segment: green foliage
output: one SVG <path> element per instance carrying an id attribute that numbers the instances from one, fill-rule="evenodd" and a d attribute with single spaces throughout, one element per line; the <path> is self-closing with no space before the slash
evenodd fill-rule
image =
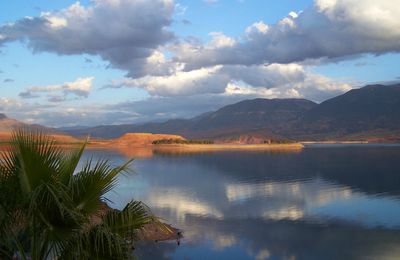
<path id="1" fill-rule="evenodd" d="M 85 144 L 77 151 L 67 152 L 56 146 L 54 142 L 46 135 L 25 130 L 18 130 L 13 135 L 11 144 L 13 148 L 8 152 L 2 152 L 0 166 L 0 259 L 11 258 L 16 255 L 21 259 L 125 259 L 131 256 L 129 248 L 134 239 L 135 232 L 151 221 L 158 221 L 143 203 L 135 201 L 129 202 L 122 211 L 113 210 L 102 206 L 104 195 L 114 187 L 118 174 L 127 171 L 131 161 L 117 167 L 111 167 L 108 161 L 104 160 L 94 163 L 89 159 L 78 172 L 76 169 L 85 148 Z"/>
<path id="2" fill-rule="evenodd" d="M 155 145 L 162 144 L 212 144 L 215 142 L 211 140 L 192 140 L 174 139 L 159 139 L 161 140 L 156 140 L 151 143 Z"/>

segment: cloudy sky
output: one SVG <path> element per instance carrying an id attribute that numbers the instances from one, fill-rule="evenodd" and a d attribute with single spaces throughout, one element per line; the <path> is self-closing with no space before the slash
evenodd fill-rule
<path id="1" fill-rule="evenodd" d="M 240 100 L 258 97 L 271 98 L 305 98 L 318 102 L 363 85 L 378 82 L 394 82 L 400 80 L 400 0 L 200 0 L 95 0 L 78 2 L 66 0 L 0 1 L 0 111 L 25 122 L 56 126 L 62 126 L 136 123 L 194 116 Z"/>

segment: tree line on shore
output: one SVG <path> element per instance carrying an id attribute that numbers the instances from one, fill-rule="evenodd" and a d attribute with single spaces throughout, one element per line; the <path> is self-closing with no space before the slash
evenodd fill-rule
<path id="1" fill-rule="evenodd" d="M 289 144 L 297 142 L 292 140 L 286 139 L 268 139 L 263 141 L 264 144 Z"/>
<path id="2" fill-rule="evenodd" d="M 176 139 L 159 139 L 161 140 L 156 140 L 151 143 L 155 145 L 164 144 L 214 144 L 214 141 L 210 140 L 194 140 Z"/>

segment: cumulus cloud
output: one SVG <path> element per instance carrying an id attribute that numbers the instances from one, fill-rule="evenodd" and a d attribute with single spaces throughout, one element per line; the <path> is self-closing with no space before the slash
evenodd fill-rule
<path id="1" fill-rule="evenodd" d="M 0 44 L 8 41 L 27 40 L 30 48 L 37 52 L 42 51 L 48 51 L 60 54 L 86 54 L 99 55 L 104 59 L 108 61 L 115 67 L 128 71 L 131 78 L 140 75 L 152 74 L 154 70 L 149 70 L 153 64 L 150 58 L 160 46 L 174 38 L 173 33 L 166 28 L 171 24 L 175 6 L 173 0 L 156 0 L 152 1 L 134 0 L 95 0 L 87 7 L 83 6 L 78 2 L 65 9 L 55 12 L 44 12 L 38 17 L 27 17 L 19 20 L 14 23 L 4 25 L 0 27 Z"/>
<path id="2" fill-rule="evenodd" d="M 75 96 L 83 98 L 87 98 L 91 90 L 92 84 L 95 77 L 87 77 L 85 78 L 79 78 L 72 82 L 66 82 L 60 85 L 36 86 L 31 87 L 20 93 L 19 96 L 23 98 L 33 98 L 38 97 L 43 93 L 47 94 L 48 101 L 53 102 L 60 102 L 66 100 L 67 96 L 71 94 L 75 95 Z"/>
<path id="3" fill-rule="evenodd" d="M 117 88 L 125 86 L 143 88 L 147 90 L 151 95 L 158 96 L 183 96 L 200 94 L 211 93 L 219 93 L 223 92 L 226 85 L 230 80 L 228 75 L 220 73 L 221 68 L 219 65 L 211 68 L 204 68 L 186 72 L 180 71 L 168 76 L 150 76 L 137 79 L 127 79 L 117 80 L 111 83 L 108 87 L 112 87 Z"/>
<path id="4" fill-rule="evenodd" d="M 287 63 L 300 62 L 308 59 L 337 58 L 366 53 L 380 54 L 400 50 L 400 13 L 397 1 L 387 0 L 378 1 L 372 0 L 315 0 L 314 5 L 300 13 L 292 12 L 275 24 L 266 24 L 260 20 L 247 28 L 244 36 L 238 39 L 231 38 L 220 32 L 211 32 L 212 40 L 207 44 L 184 43 L 174 47 L 167 46 L 174 52 L 173 58 L 176 62 L 183 63 L 188 70 L 217 65 L 253 65 L 267 63 Z M 65 9 L 55 12 L 43 12 L 40 17 L 27 17 L 0 27 L 0 43 L 17 40 L 27 40 L 30 47 L 35 51 L 49 51 L 61 54 L 88 54 L 99 55 L 113 66 L 128 71 L 128 76 L 134 78 L 149 75 L 165 75 L 171 73 L 170 62 L 159 52 L 175 37 L 168 27 L 172 22 L 174 14 L 178 14 L 183 7 L 172 0 L 143 1 L 139 0 L 95 0 L 87 8 L 78 2 Z"/>
<path id="5" fill-rule="evenodd" d="M 400 11 L 397 1 L 387 0 L 376 1 L 372 0 L 359 1 L 355 0 L 315 0 L 314 5 L 300 13 L 290 12 L 289 15 L 275 24 L 269 25 L 262 22 L 257 22 L 247 28 L 245 34 L 240 40 L 228 45 L 198 44 L 191 44 L 185 43 L 175 48 L 177 55 L 176 60 L 185 64 L 185 69 L 189 70 L 216 65 L 238 65 L 251 65 L 267 63 L 290 63 L 304 61 L 308 59 L 333 58 L 341 58 L 366 53 L 380 54 L 400 51 Z"/>
<path id="6" fill-rule="evenodd" d="M 243 65 L 220 65 L 188 71 L 180 71 L 168 76 L 149 76 L 137 79 L 132 79 L 126 78 L 112 81 L 106 88 L 136 87 L 144 89 L 153 96 L 165 97 L 184 96 L 192 96 L 204 94 L 243 94 L 245 99 L 245 94 L 250 94 L 266 97 L 296 97 L 309 98 L 315 101 L 321 101 L 327 98 L 351 89 L 350 85 L 337 81 L 328 78 L 311 72 L 303 66 L 298 64 L 271 64 L 266 66 L 262 65 L 245 66 Z"/>
<path id="7" fill-rule="evenodd" d="M 78 2 L 63 10 L 54 12 L 43 12 L 40 17 L 27 17 L 0 27 L 0 43 L 18 40 L 27 40 L 29 46 L 35 51 L 49 51 L 61 54 L 87 54 L 98 55 L 110 62 L 111 66 L 125 70 L 130 78 L 138 78 L 148 75 L 162 76 L 175 73 L 176 64 L 184 67 L 188 71 L 218 65 L 242 65 L 249 66 L 267 63 L 280 63 L 284 64 L 303 61 L 309 59 L 329 58 L 334 59 L 365 53 L 378 54 L 400 50 L 400 12 L 395 1 L 387 0 L 378 1 L 372 0 L 315 0 L 314 5 L 300 13 L 292 12 L 275 24 L 266 24 L 262 21 L 256 22 L 247 28 L 244 35 L 237 39 L 229 37 L 220 32 L 210 32 L 211 39 L 210 43 L 188 42 L 174 45 L 171 41 L 175 37 L 168 28 L 172 22 L 174 14 L 179 14 L 184 7 L 169 0 L 144 1 L 140 0 L 96 0 L 86 7 Z M 171 55 L 166 58 L 164 50 L 170 51 Z"/>

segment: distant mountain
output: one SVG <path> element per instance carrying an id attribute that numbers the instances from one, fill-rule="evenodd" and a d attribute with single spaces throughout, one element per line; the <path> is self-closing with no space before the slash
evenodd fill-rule
<path id="1" fill-rule="evenodd" d="M 10 139 L 13 130 L 20 128 L 35 130 L 36 130 L 40 131 L 44 133 L 51 134 L 53 138 L 57 141 L 62 142 L 78 142 L 79 140 L 56 130 L 51 128 L 35 124 L 27 124 L 11 118 L 9 118 L 5 115 L 4 114 L 0 114 L 0 141 L 6 141 Z"/>
<path id="2" fill-rule="evenodd" d="M 342 95 L 333 98 L 319 104 L 303 99 L 259 99 L 247 100 L 224 107 L 216 111 L 206 113 L 191 119 L 175 119 L 160 123 L 150 123 L 139 125 L 111 125 L 80 129 L 74 129 L 66 130 L 67 133 L 77 136 L 89 135 L 101 138 L 114 138 L 130 132 L 142 132 L 172 134 L 178 134 L 190 139 L 239 140 L 246 142 L 257 142 L 268 139 L 319 140 L 348 140 L 352 139 L 359 140 L 363 139 L 376 140 L 400 140 L 400 84 L 387 86 L 381 85 L 372 85 L 350 91 Z"/>
<path id="3" fill-rule="evenodd" d="M 72 130 L 76 130 L 89 128 L 89 126 L 84 126 L 79 125 L 75 126 L 65 127 L 61 127 L 55 128 L 55 129 L 62 132 L 65 131 Z"/>
<path id="4" fill-rule="evenodd" d="M 119 137 L 127 133 L 143 133 L 166 134 L 177 134 L 181 135 L 183 133 L 188 134 L 188 129 L 192 123 L 192 119 L 173 119 L 162 123 L 148 123 L 140 125 L 127 125 L 129 124 L 121 125 L 106 125 L 86 128 L 80 129 L 65 129 L 64 127 L 64 132 L 74 136 L 81 137 L 90 136 L 90 137 L 106 139 L 115 138 Z"/>
<path id="5" fill-rule="evenodd" d="M 279 129 L 287 127 L 288 123 L 297 120 L 307 111 L 318 105 L 311 101 L 303 99 L 254 99 L 252 100 L 247 100 L 234 104 L 226 106 L 193 122 L 190 128 L 189 137 L 221 139 L 236 137 L 253 132 L 258 132 L 261 128 L 269 135 L 279 135 Z"/>
<path id="6" fill-rule="evenodd" d="M 359 89 L 355 89 L 321 103 L 305 113 L 301 119 L 291 128 L 285 131 L 285 135 L 298 139 L 317 139 L 338 138 L 358 136 L 373 136 L 377 134 L 381 135 L 385 133 L 389 134 L 398 132 L 400 129 L 400 84 L 387 86 L 381 85 L 370 85 Z"/>
<path id="7" fill-rule="evenodd" d="M 13 131 L 11 130 L 13 129 L 21 127 L 23 127 L 25 124 L 14 119 L 9 118 L 4 114 L 0 114 L 0 133 L 5 133 Z"/>
<path id="8" fill-rule="evenodd" d="M 160 123 L 150 123 L 139 125 L 118 125 L 100 126 L 84 129 L 66 130 L 67 133 L 77 136 L 91 135 L 92 137 L 105 138 L 114 138 L 130 132 L 148 132 L 153 133 L 176 134 L 182 135 L 189 138 L 208 139 L 224 139 L 242 135 L 254 131 L 264 128 L 270 128 L 269 131 L 273 132 L 283 127 L 289 122 L 297 119 L 304 114 L 304 112 L 316 106 L 316 103 L 303 99 L 255 99 L 253 100 L 247 100 L 234 104 L 226 106 L 214 112 L 206 113 L 191 119 L 175 119 Z"/>

